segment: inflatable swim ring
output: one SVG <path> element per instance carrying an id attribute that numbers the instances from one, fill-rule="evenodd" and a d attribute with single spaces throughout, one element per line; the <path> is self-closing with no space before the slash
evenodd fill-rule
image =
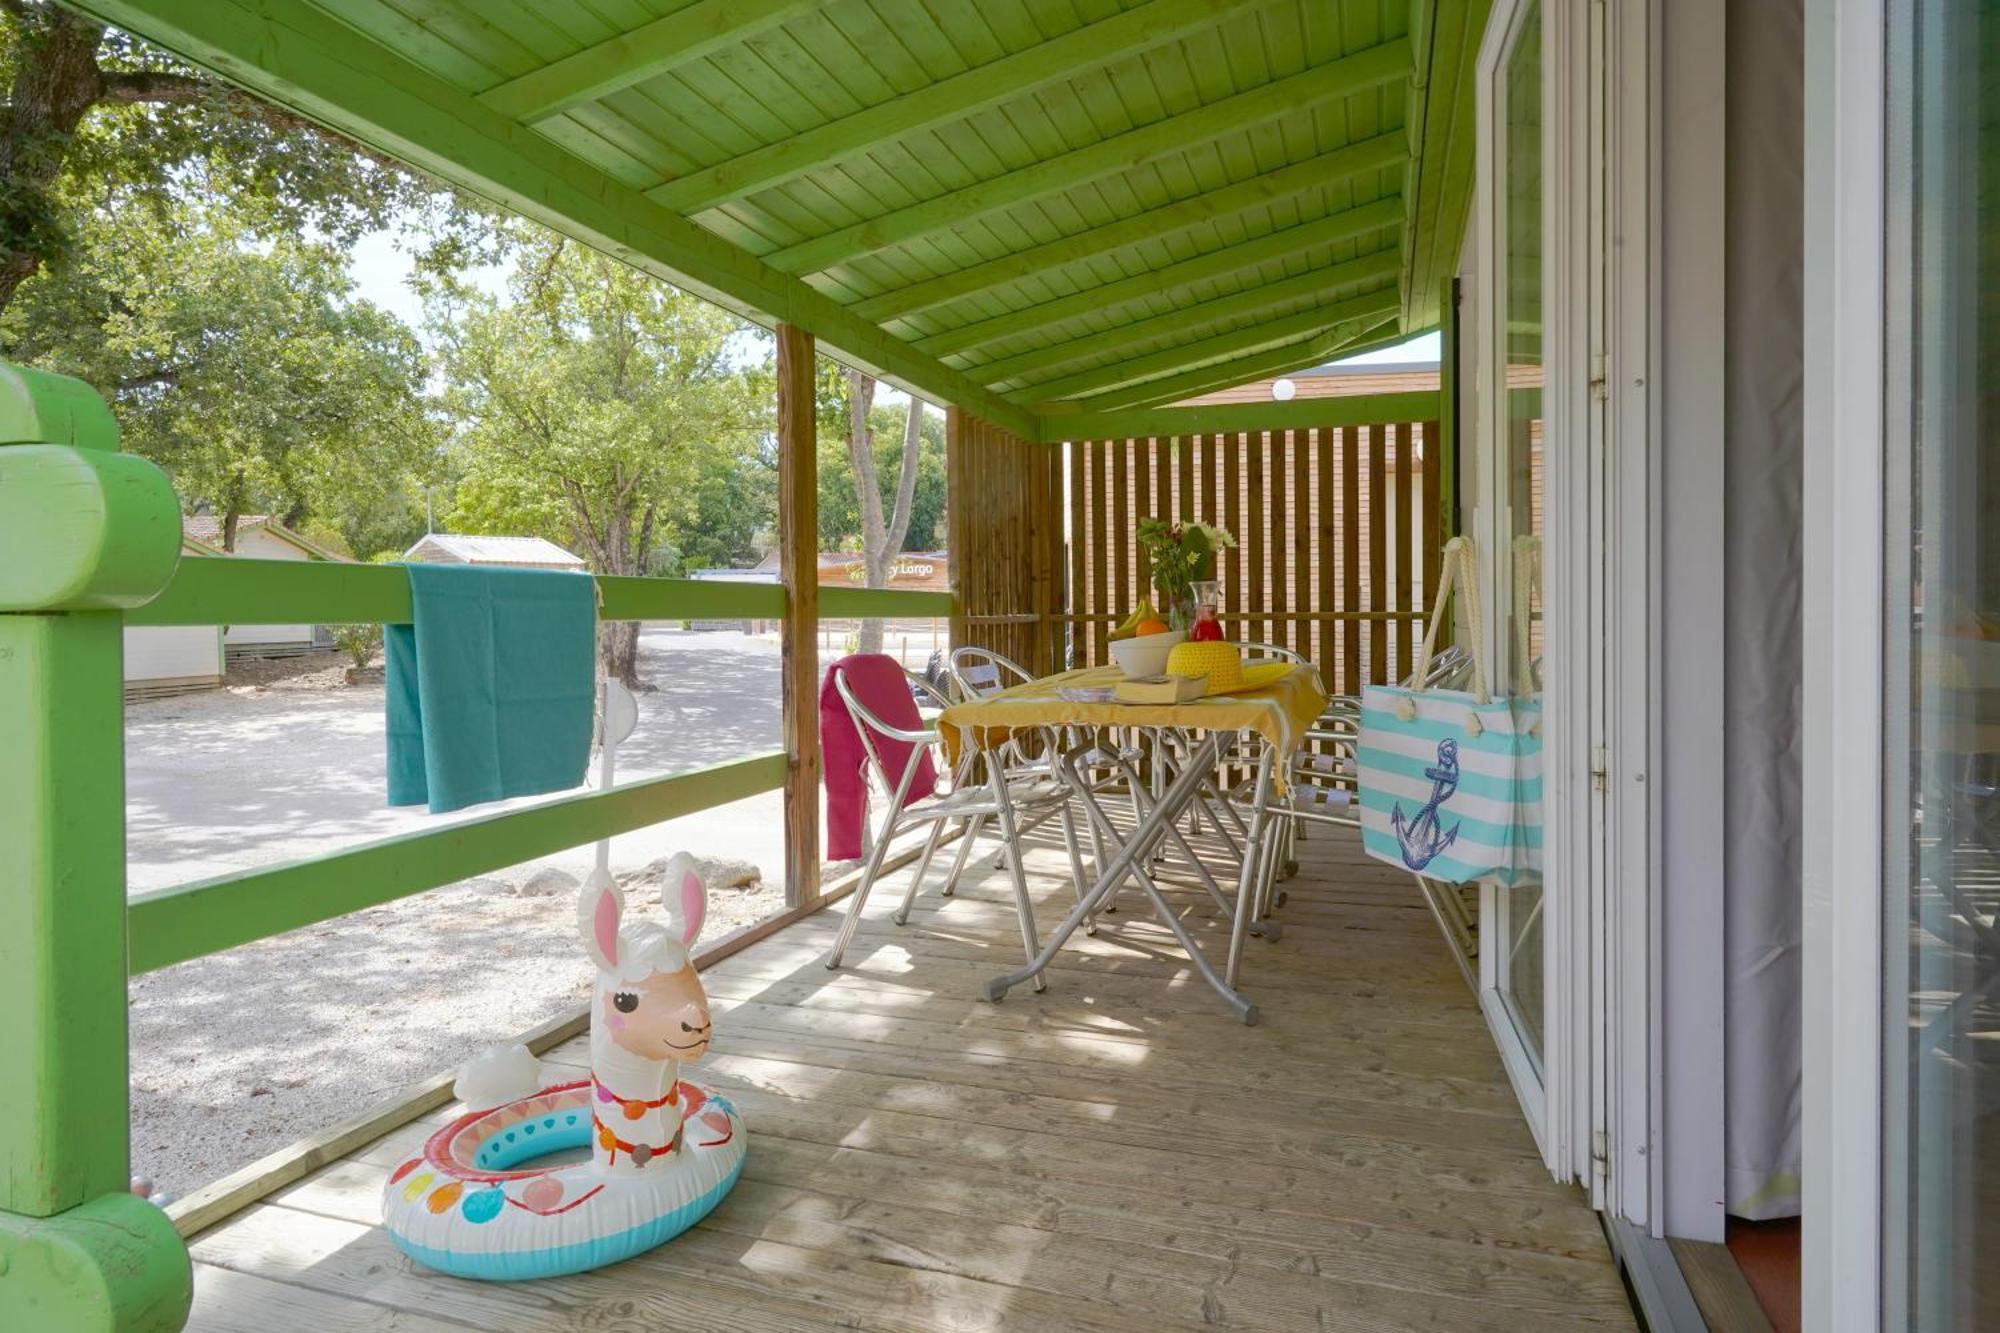
<path id="1" fill-rule="evenodd" d="M 707 1215 L 736 1183 L 746 1153 L 745 1127 L 732 1104 L 707 1088 L 679 1078 L 680 1065 L 706 1053 L 712 1029 L 706 997 L 688 951 L 705 917 L 706 889 L 684 854 L 668 862 L 666 882 L 681 884 L 681 923 L 625 922 L 623 894 L 602 863 L 584 885 L 578 907 L 579 932 L 598 972 L 590 1014 L 590 1077 L 545 1085 L 540 1064 L 523 1045 L 488 1051 L 462 1070 L 454 1092 L 471 1108 L 434 1134 L 418 1155 L 398 1164 L 384 1185 L 383 1223 L 400 1250 L 431 1268 L 456 1276 L 495 1280 L 521 1280 L 572 1273 L 621 1261 L 669 1240 Z"/>
<path id="2" fill-rule="evenodd" d="M 745 1135 L 739 1115 L 727 1100 L 687 1080 L 676 1085 L 683 1116 L 678 1146 L 632 1173 L 601 1174 L 594 1157 L 536 1169 L 532 1159 L 591 1146 L 605 1125 L 596 1112 L 608 1103 L 594 1095 L 590 1079 L 556 1085 L 493 1109 L 467 1112 L 435 1133 L 417 1156 L 397 1166 L 384 1192 L 384 1222 L 398 1247 L 425 1266 L 457 1276 L 498 1280 L 530 1279 L 577 1272 L 624 1260 L 668 1240 L 707 1215 L 735 1184 L 745 1157 Z"/>

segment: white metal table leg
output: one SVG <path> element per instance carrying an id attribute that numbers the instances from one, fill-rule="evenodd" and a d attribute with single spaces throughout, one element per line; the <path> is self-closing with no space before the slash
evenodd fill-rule
<path id="1" fill-rule="evenodd" d="M 1257 908 L 1257 877 L 1261 872 L 1264 836 L 1268 818 L 1266 810 L 1272 778 L 1273 749 L 1266 745 L 1259 759 L 1251 824 L 1246 838 L 1238 885 L 1237 910 L 1233 921 L 1224 978 L 1233 988 L 1239 971 L 1241 952 L 1250 922 Z"/>
<path id="2" fill-rule="evenodd" d="M 983 989 L 987 999 L 995 1002 L 1021 981 L 1039 977 L 1083 920 L 1117 889 L 1128 876 L 1137 877 L 1153 908 L 1188 953 L 1200 973 L 1246 1025 L 1257 1021 L 1257 1007 L 1238 993 L 1215 970 L 1143 870 L 1147 860 L 1158 848 L 1198 791 L 1206 768 L 1213 768 L 1218 745 L 1213 739 L 1202 742 L 1196 759 L 1172 781 L 1129 839 L 1125 839 L 1089 894 L 1074 907 L 1026 967 L 988 981 Z M 1095 823 L 1101 824 L 1115 840 L 1108 817 L 1094 799 L 1086 794 L 1086 808 Z M 1064 757 L 1065 768 L 1075 777 L 1080 751 Z M 1242 931 L 1240 903 L 1234 930 Z"/>
<path id="3" fill-rule="evenodd" d="M 1032 962 L 1040 952 L 1030 896 L 1027 887 L 1015 811 L 1001 765 L 989 757 L 989 782 L 996 804 L 996 817 L 1003 845 L 1008 849 L 1007 866 L 1016 903 L 1021 933 L 1028 959 Z M 1034 979 L 1034 990 L 1046 990 L 1046 980 L 1037 968 Z"/>

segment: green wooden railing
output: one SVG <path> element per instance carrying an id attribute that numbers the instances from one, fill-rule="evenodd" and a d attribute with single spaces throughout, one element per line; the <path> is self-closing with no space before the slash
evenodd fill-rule
<path id="1" fill-rule="evenodd" d="M 130 1194 L 125 978 L 784 786 L 788 753 L 778 750 L 344 849 L 332 854 L 127 897 L 124 842 L 122 629 L 129 625 L 407 622 L 412 614 L 407 576 L 394 566 L 180 557 L 179 501 L 157 468 L 117 449 L 117 431 L 101 399 L 78 382 L 0 365 L 0 1008 L 10 1016 L 0 1035 L 0 1257 L 0 1313 L 30 1311 L 34 1328 L 179 1328 L 191 1299 L 187 1250 L 164 1213 Z M 788 593 L 777 584 L 600 577 L 601 615 L 610 620 L 783 619 Z M 949 617 L 950 594 L 828 587 L 817 595 L 821 618 Z"/>

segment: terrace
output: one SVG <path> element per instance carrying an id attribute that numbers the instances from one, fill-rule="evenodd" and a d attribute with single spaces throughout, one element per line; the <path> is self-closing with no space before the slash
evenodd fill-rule
<path id="1" fill-rule="evenodd" d="M 1241 978 L 1263 1018 L 1246 1030 L 1204 988 L 1170 934 L 1132 910 L 1058 953 L 1047 992 L 984 1003 L 979 982 L 1012 954 L 1007 874 L 988 865 L 899 928 L 887 919 L 899 880 L 877 886 L 843 972 L 819 967 L 853 877 L 822 884 L 817 628 L 824 618 L 949 616 L 953 643 L 997 649 L 1039 673 L 1104 660 L 1105 636 L 1150 582 L 1130 529 L 1149 513 L 1222 522 L 1245 535 L 1220 569 L 1232 634 L 1296 651 L 1339 693 L 1408 673 L 1455 511 L 1455 309 L 1447 294 L 1472 194 L 1471 73 L 1486 9 L 1474 0 L 1003 0 L 618 0 L 78 0 L 75 5 L 316 121 L 774 329 L 777 342 L 781 584 L 600 578 L 604 619 L 774 621 L 784 626 L 783 747 L 317 858 L 127 897 L 118 638 L 123 626 L 409 621 L 409 583 L 395 568 L 161 558 L 179 506 L 85 385 L 20 371 L 0 389 L 0 686 L 0 870 L 22 888 L 0 901 L 0 1000 L 24 1019 L 3 1047 L 28 1074 L 0 1092 L 0 1222 L 61 1258 L 17 1265 L 13 1294 L 79 1328 L 592 1328 L 619 1322 L 692 1327 L 1631 1327 L 1622 1284 L 1589 1202 L 1549 1176 L 1426 891 L 1336 831 L 1314 830 L 1287 891 L 1282 939 L 1251 941 Z M 449 1102 L 449 1077 L 152 1215 L 126 1194 L 126 978 L 775 789 L 786 799 L 786 911 L 698 957 L 718 1021 L 711 1077 L 744 1111 L 752 1138 L 746 1178 L 706 1222 L 642 1259 L 567 1279 L 488 1285 L 435 1276 L 395 1252 L 378 1224 L 381 1180 Z M 946 594 L 818 586 L 813 366 L 830 357 L 947 408 L 952 591 Z M 1178 406 L 1434 328 L 1446 342 L 1443 392 Z M 1060 916 L 1059 848 L 1043 830 L 1017 843 L 1041 916 Z M 533 1034 L 554 1064 L 581 1060 L 582 1014 Z M 1219 948 L 1228 924 L 1196 890 L 1181 920 Z"/>

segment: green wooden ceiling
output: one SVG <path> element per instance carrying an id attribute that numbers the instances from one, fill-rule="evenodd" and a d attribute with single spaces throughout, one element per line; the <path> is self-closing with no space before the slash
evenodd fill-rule
<path id="1" fill-rule="evenodd" d="M 1323 361 L 1346 348 L 1435 323 L 1438 283 L 1454 264 L 1472 178 L 1470 68 L 1487 0 L 198 0 L 75 0 L 71 2 L 359 139 L 638 264 L 766 325 L 785 319 L 810 329 L 831 352 L 932 399 L 953 402 L 1035 439 L 1047 434 L 1038 418 L 1155 404 Z"/>

